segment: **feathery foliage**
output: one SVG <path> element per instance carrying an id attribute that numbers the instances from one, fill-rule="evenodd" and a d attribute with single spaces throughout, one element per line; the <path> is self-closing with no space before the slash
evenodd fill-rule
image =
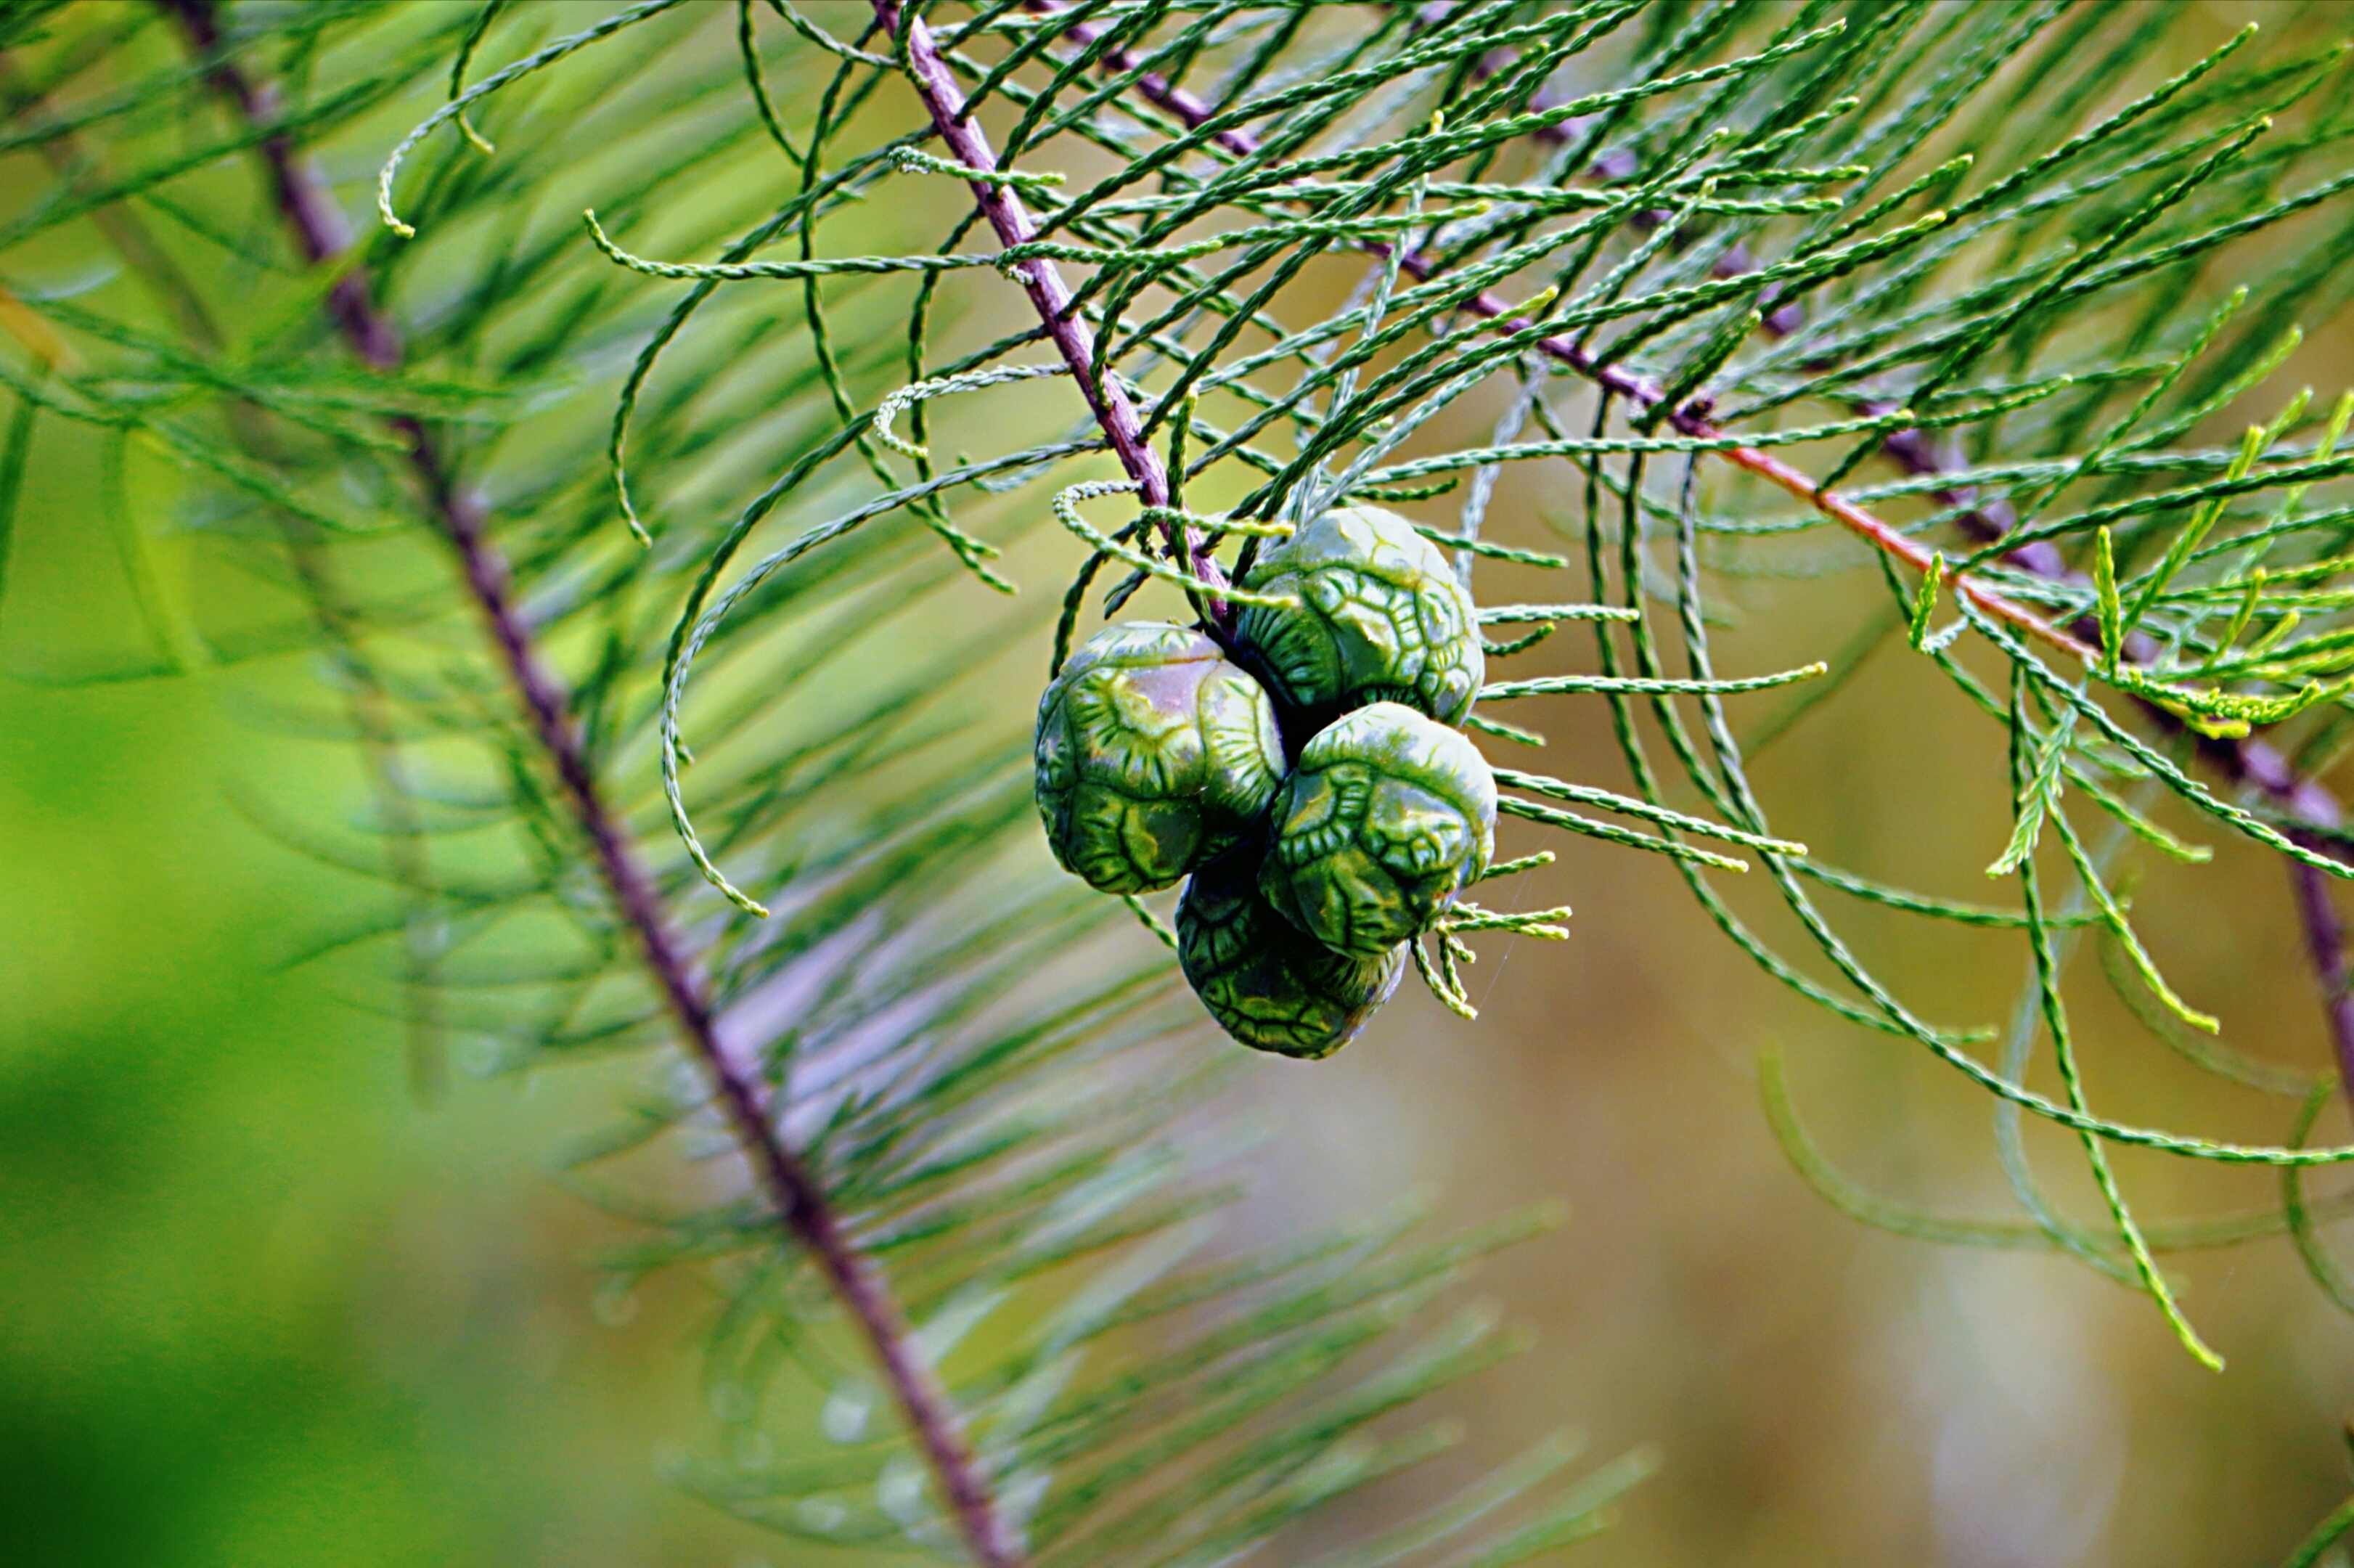
<path id="1" fill-rule="evenodd" d="M 1043 1563 L 1222 1563 L 1447 1440 L 1378 1420 L 1510 1347 L 1486 1319 L 1428 1315 L 1447 1285 L 1516 1226 L 1427 1242 L 1390 1218 L 1208 1262 L 1219 1146 L 1182 1116 L 1235 1072 L 1129 913 L 1044 869 L 1002 688 L 1044 681 L 1087 618 L 1138 600 L 1225 628 L 1258 542 L 1347 499 L 1408 507 L 1423 532 L 1524 597 L 1482 609 L 1500 660 L 1585 622 L 1594 667 L 1490 681 L 1471 724 L 1499 747 L 1543 745 L 1503 705 L 1560 695 L 1617 737 L 1632 791 L 1500 768 L 1508 816 L 1660 855 L 1749 961 L 1833 1015 L 1929 1053 L 1994 1099 L 1997 1153 L 2024 1218 L 1948 1219 L 1857 1188 L 1809 1140 L 1771 1055 L 1766 1108 L 1801 1175 L 1866 1223 L 1953 1244 L 2056 1248 L 2147 1294 L 2192 1353 L 2214 1364 L 2158 1260 L 2285 1232 L 2334 1300 L 2354 1295 L 2316 1230 L 2349 1205 L 2304 1183 L 2354 1149 L 2307 1145 L 2328 1087 L 2239 1052 L 2164 976 L 2132 919 L 2133 857 L 2201 861 L 2226 836 L 2287 856 L 2320 913 L 2352 842 L 2315 783 L 2354 733 L 2350 394 L 2281 392 L 2271 373 L 2347 301 L 2354 98 L 2327 6 L 2284 5 L 2201 58 L 2173 61 L 2168 8 L 1879 0 L 1310 5 L 1193 0 L 809 5 L 178 5 L 19 7 L 6 18 L 6 150 L 49 173 L 0 223 L 0 375 L 16 404 L 0 449 L 0 542 L 25 466 L 51 426 L 91 427 L 106 456 L 95 492 L 144 631 L 135 650 L 21 655 L 36 679 L 125 679 L 311 654 L 334 706 L 309 722 L 366 758 L 372 844 L 270 819 L 288 841 L 387 885 L 385 903 L 326 944 L 390 943 L 421 1061 L 454 1032 L 509 1072 L 623 1049 L 654 1053 L 645 1098 L 578 1150 L 578 1186 L 645 1227 L 614 1277 L 696 1259 L 726 1287 L 711 1375 L 739 1436 L 795 1382 L 826 1400 L 822 1434 L 737 1442 L 689 1483 L 797 1541 Z M 1840 871 L 1775 829 L 1747 759 L 1834 697 L 1898 630 L 2006 744 L 2014 832 L 1986 851 L 2010 905 L 1961 903 Z M 2282 1141 L 2255 1147 L 2118 1120 L 2081 1067 L 2072 1018 L 2088 933 L 2108 987 L 2165 1046 L 2284 1107 Z M 1504 1565 L 1585 1533 L 1649 1461 L 1638 1455 L 1570 1481 L 1553 1443 L 1426 1517 L 1327 1561 Z M 1876 913 L 2020 936 L 2028 983 L 2004 1026 L 1935 1020 L 1872 972 L 1850 933 Z M 1709 641 L 1744 580 L 1877 572 L 1886 611 L 1795 671 L 1720 669 Z M 2141 1216 L 2110 1163 L 2116 1145 L 2279 1170 L 2278 1207 L 2185 1221 Z M 226 620 L 154 566 L 165 522 L 277 595 L 275 609 Z M 1459 906 L 1416 966 L 1459 1012 L 1476 932 L 1563 937 L 1562 916 Z M 2104 1213 L 2062 1213 L 2027 1161 L 2024 1116 L 2074 1131 Z M 1501 464 L 1550 464 L 1566 498 L 1543 540 L 1488 515 Z M 127 466 L 183 472 L 181 515 L 133 515 Z M 663 1181 L 656 1150 L 740 1156 L 750 1180 Z M 1745 873 L 1780 908 L 1752 911 L 1716 880 Z M 383 221 L 354 234 L 345 215 L 372 182 Z M 1004 1308 L 1053 1298 L 1018 1334 Z"/>

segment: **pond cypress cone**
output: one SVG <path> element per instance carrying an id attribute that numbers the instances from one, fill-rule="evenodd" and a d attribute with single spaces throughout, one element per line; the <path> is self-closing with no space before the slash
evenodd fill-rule
<path id="1" fill-rule="evenodd" d="M 1275 803 L 1260 885 L 1273 906 L 1299 929 L 1339 952 L 1372 959 L 1427 930 L 1461 889 L 1483 874 L 1492 859 L 1497 796 L 1493 772 L 1469 738 L 1401 705 L 1379 702 L 1346 715 L 1310 738 Z"/>
<path id="2" fill-rule="evenodd" d="M 1119 624 L 1094 636 L 1073 655 L 1042 696 L 1034 737 L 1035 795 L 1050 844 L 1059 863 L 1104 893 L 1141 893 L 1165 888 L 1255 829 L 1279 785 L 1285 763 L 1273 707 L 1263 688 L 1202 634 L 1167 623 Z"/>
<path id="3" fill-rule="evenodd" d="M 1243 585 L 1254 591 L 1294 597 L 1297 607 L 1245 606 L 1236 629 L 1277 699 L 1316 725 L 1364 703 L 1387 700 L 1405 704 L 1444 724 L 1458 725 L 1468 714 L 1485 678 L 1474 604 L 1441 550 L 1397 515 L 1377 508 L 1359 506 L 1330 509 L 1261 555 Z"/>
<path id="4" fill-rule="evenodd" d="M 1360 959 L 1334 951 L 1292 926 L 1268 904 L 1257 885 L 1257 853 L 1247 845 L 1204 866 L 1190 879 L 1176 913 L 1179 966 L 1208 1012 L 1230 1036 L 1246 1046 L 1302 1059 L 1329 1056 L 1349 1042 L 1394 991 L 1405 964 L 1403 950 L 1395 948 L 1373 959 Z"/>

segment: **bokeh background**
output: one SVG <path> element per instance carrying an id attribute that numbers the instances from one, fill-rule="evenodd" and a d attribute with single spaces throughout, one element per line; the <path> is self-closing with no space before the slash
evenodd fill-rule
<path id="1" fill-rule="evenodd" d="M 43 1565 L 786 1564 L 801 1553 L 679 1493 L 662 1469 L 711 1430 L 695 1369 L 712 1300 L 688 1274 L 606 1297 L 587 1260 L 627 1233 L 558 1186 L 550 1161 L 634 1069 L 622 1064 L 488 1081 L 459 1052 L 439 1093 L 418 1092 L 400 1025 L 345 966 L 293 962 L 356 895 L 355 880 L 272 845 L 239 805 L 346 789 L 348 760 L 270 733 L 270 675 L 66 684 L 27 677 L 122 623 L 130 587 L 90 503 L 95 438 L 47 428 L 27 482 L 1 605 L 0 885 L 0 1562 Z M 1472 985 L 1486 1016 L 1466 1026 L 1411 988 L 1339 1059 L 1260 1071 L 1246 1095 L 1276 1128 L 1244 1160 L 1258 1187 L 1238 1226 L 1269 1235 L 1415 1192 L 1466 1221 L 1534 1199 L 1565 1202 L 1569 1224 L 1491 1261 L 1479 1288 L 1535 1337 L 1530 1352 L 1447 1396 L 1471 1431 L 1462 1449 L 1360 1505 L 1385 1515 L 1564 1424 L 1585 1432 L 1596 1457 L 1654 1443 L 1664 1461 L 1609 1534 L 1564 1556 L 1597 1568 L 1933 1563 L 1962 1568 L 2164 1568 L 2274 1563 L 2349 1487 L 2342 1424 L 2354 1406 L 2354 1324 L 2313 1288 L 2283 1241 L 2177 1259 L 2187 1309 L 2231 1365 L 2218 1377 L 2183 1355 L 2147 1301 L 2049 1254 L 1939 1248 L 1869 1231 L 1831 1210 L 1793 1174 L 1759 1109 L 1758 1051 L 1785 1052 L 1802 1115 L 1835 1161 L 1874 1189 L 1944 1213 L 2006 1213 L 1986 1097 L 1913 1049 L 1805 1012 L 1717 935 L 1663 863 L 1576 841 L 1521 896 L 1576 906 L 1568 944 L 1488 943 Z M 1978 873 L 2008 835 L 1999 736 L 1892 639 L 1848 694 L 1778 739 L 1754 769 L 1778 826 L 1839 865 L 1959 897 L 1999 895 Z M 2170 977 L 2247 1050 L 2318 1072 L 2327 1056 L 2281 863 L 2230 845 L 2206 868 L 2150 865 L 2137 916 Z M 2092 1006 L 2088 1050 L 2095 1102 L 2122 1118 L 2262 1142 L 2284 1135 L 2288 1110 L 2203 1076 Z M 1880 602 L 1870 576 L 1743 581 L 1720 651 L 1728 668 L 1771 669 L 1831 652 Z M 1871 959 L 1942 1020 L 2007 1018 L 2022 948 L 1856 917 Z M 2191 1213 L 2267 1201 L 2273 1179 L 2124 1153 L 2118 1169 L 2146 1213 Z M 1556 773 L 1623 785 L 1601 708 L 1561 699 L 1537 713 Z M 1503 536 L 1539 546 L 1572 512 L 1564 473 L 1529 463 L 1508 474 L 1492 514 Z M 2345 380 L 2347 337 L 2321 331 L 2272 385 L 2335 393 Z M 2027 1147 L 2077 1213 L 2095 1213 L 2073 1141 L 2031 1127 Z M 2185 57 L 2266 6 L 2169 5 Z M 133 499 L 168 515 L 169 475 L 140 471 Z M 1529 670 L 1591 667 L 1567 633 Z M 36 173 L 0 161 L 0 201 L 16 206 Z M 1482 597 L 1542 598 L 1506 574 Z M 1458 435 L 1481 432 L 1494 408 L 1466 406 Z M 160 570 L 193 570 L 166 537 Z"/>

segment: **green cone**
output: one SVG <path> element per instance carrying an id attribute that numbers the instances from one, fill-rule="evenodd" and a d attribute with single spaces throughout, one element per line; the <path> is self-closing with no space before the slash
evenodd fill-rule
<path id="1" fill-rule="evenodd" d="M 1270 906 L 1255 884 L 1253 856 L 1247 847 L 1211 863 L 1193 874 L 1175 916 L 1181 969 L 1211 1015 L 1238 1044 L 1305 1060 L 1328 1056 L 1348 1043 L 1395 990 L 1405 958 L 1397 948 L 1373 959 L 1355 959 L 1333 951 L 1295 928 Z"/>
<path id="2" fill-rule="evenodd" d="M 1102 892 L 1132 893 L 1163 889 L 1253 830 L 1278 788 L 1285 765 L 1273 707 L 1264 690 L 1204 635 L 1164 623 L 1124 623 L 1097 633 L 1076 652 L 1042 696 L 1035 736 L 1035 795 L 1050 844 L 1059 863 Z"/>
<path id="3" fill-rule="evenodd" d="M 1469 712 L 1485 676 L 1473 603 L 1438 547 L 1416 534 L 1403 518 L 1373 507 L 1331 509 L 1261 556 L 1244 583 L 1248 589 L 1295 596 L 1299 608 L 1244 607 L 1237 632 L 1260 661 L 1260 673 L 1280 702 L 1321 719 L 1373 700 L 1403 703 L 1444 724 L 1459 724 Z"/>
<path id="4" fill-rule="evenodd" d="M 1271 904 L 1299 928 L 1344 955 L 1372 959 L 1426 930 L 1463 887 L 1484 873 L 1492 857 L 1497 797 L 1492 770 L 1467 737 L 1397 704 L 1378 703 L 1347 714 L 1310 739 L 1276 802 L 1261 885 Z"/>

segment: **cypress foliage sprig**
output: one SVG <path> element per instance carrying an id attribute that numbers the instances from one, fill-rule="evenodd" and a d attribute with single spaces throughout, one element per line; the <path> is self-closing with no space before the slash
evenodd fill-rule
<path id="1" fill-rule="evenodd" d="M 2209 857 L 2179 827 L 2287 857 L 2344 1083 L 2354 1086 L 2354 1009 L 2329 883 L 2354 874 L 2338 805 L 2313 778 L 2354 722 L 2354 457 L 2339 450 L 2354 398 L 2271 387 L 2285 358 L 2354 297 L 2348 50 L 2299 5 L 2190 59 L 2166 26 L 2109 27 L 2094 8 L 1824 2 L 1788 12 L 1651 0 L 1327 6 L 1222 0 L 620 5 L 562 37 L 534 6 L 264 8 L 173 0 L 178 47 L 58 7 L 10 14 L 5 151 L 40 157 L 53 182 L 0 225 L 10 419 L 0 438 L 0 569 L 42 428 L 69 420 L 179 472 L 187 525 L 286 595 L 285 613 L 232 624 L 147 568 L 149 526 L 117 505 L 112 524 L 152 650 L 50 674 L 137 676 L 324 650 L 375 800 L 365 850 L 282 823 L 282 837 L 386 885 L 394 906 L 322 945 L 390 940 L 420 1063 L 454 1033 L 513 1068 L 638 1046 L 696 1065 L 582 1149 L 577 1181 L 645 1229 L 615 1278 L 701 1259 L 726 1288 L 712 1362 L 751 1423 L 791 1343 L 846 1319 L 904 1430 L 769 1467 L 693 1467 L 696 1489 L 798 1541 L 1005 1563 L 1223 1562 L 1439 1445 L 1374 1423 L 1507 1348 L 1488 1324 L 1458 1319 L 1359 1371 L 1508 1227 L 1435 1244 L 1348 1227 L 1268 1253 L 1189 1264 L 1225 1194 L 1171 1118 L 1224 1081 L 1171 980 L 1161 910 L 1076 894 L 1037 868 L 1002 673 L 1061 667 L 1089 613 L 1146 599 L 1234 652 L 1260 546 L 1343 502 L 1402 506 L 1466 583 L 1513 573 L 1486 656 L 1530 660 L 1479 690 L 1474 734 L 1542 747 L 1490 705 L 1551 696 L 1616 738 L 1623 787 L 1499 768 L 1515 821 L 1659 855 L 1744 958 L 1833 1018 L 1915 1045 L 1990 1096 L 2018 1216 L 1954 1219 L 1863 1191 L 1808 1140 L 1773 1056 L 1766 1112 L 1805 1180 L 1857 1218 L 1928 1240 L 2061 1250 L 2142 1292 L 2192 1353 L 2217 1363 L 2157 1257 L 2285 1234 L 2330 1298 L 2349 1301 L 2302 1174 L 2354 1152 L 2309 1141 L 2325 1098 L 2300 1074 L 2237 1051 L 2140 935 L 2130 856 Z M 2011 833 L 1980 853 L 2019 896 L 1972 904 L 1839 871 L 1776 826 L 1748 759 L 1840 698 L 1883 647 L 1944 678 L 1956 723 L 2001 726 Z M 2110 985 L 2158 1043 L 2225 1080 L 2298 1105 L 2279 1143 L 2233 1144 L 2105 1114 L 2073 1005 L 2088 931 Z M 1553 1442 L 1444 1507 L 1330 1561 L 1504 1565 L 1593 1530 L 1648 1455 L 1568 1484 Z M 2032 977 L 2006 1025 L 1929 1019 L 1859 957 L 1851 920 L 1885 915 L 2019 938 Z M 1749 575 L 1812 583 L 1872 567 L 1889 598 L 1795 670 L 1720 668 L 1711 635 Z M 2282 1171 L 2276 1208 L 2147 1219 L 2109 1160 L 2114 1144 Z M 688 1213 L 631 1200 L 590 1172 L 652 1142 L 722 1135 L 745 1164 L 744 1194 Z M 1565 938 L 1569 914 L 1457 904 L 1411 957 L 1439 1001 L 1469 1019 L 1475 937 Z M 2073 1131 L 2103 1203 L 2080 1220 L 2045 1192 L 2020 1132 L 2028 1115 Z M 1540 464 L 1569 500 L 1544 534 L 1497 503 L 1504 465 Z M 113 259 L 122 285 L 36 287 L 35 247 L 77 242 Z M 1778 951 L 1712 885 L 1755 867 L 1800 943 Z M 383 229 L 355 238 L 319 157 L 372 165 Z M 268 243 L 205 217 L 227 179 L 253 186 L 281 221 Z M 1007 601 L 1014 549 L 1071 561 L 1061 594 Z M 1041 1325 L 991 1321 L 1016 1289 L 1076 1279 Z M 1591 664 L 1553 663 L 1571 622 L 1593 630 Z M 1140 1362 L 1111 1351 L 1143 1324 L 1167 1337 Z M 500 947 L 525 913 L 564 935 Z M 1314 281 L 1340 264 L 1360 282 L 1337 304 Z M 2045 1040 L 2062 1093 L 2025 1086 Z"/>

